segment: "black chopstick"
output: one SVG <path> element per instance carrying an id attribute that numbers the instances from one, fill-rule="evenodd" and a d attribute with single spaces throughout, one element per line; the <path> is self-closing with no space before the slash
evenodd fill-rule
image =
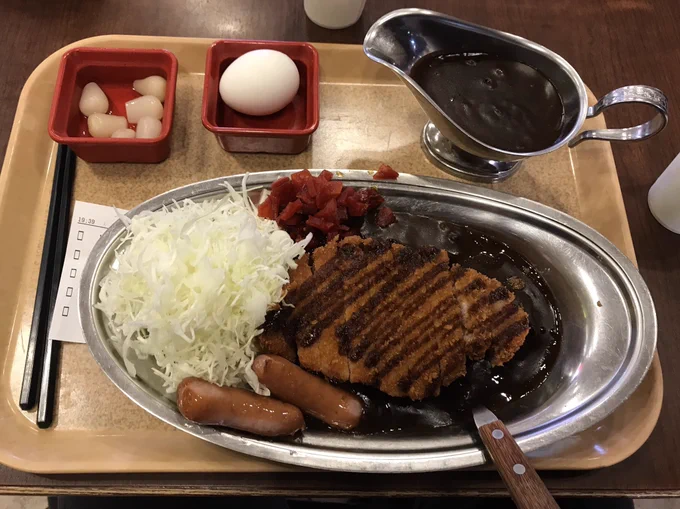
<path id="1" fill-rule="evenodd" d="M 37 411 L 36 422 L 39 428 L 44 429 L 48 428 L 52 425 L 54 413 L 54 409 L 56 397 L 56 385 L 61 345 L 59 341 L 48 339 L 45 350 L 40 383 L 40 390 Z"/>
<path id="2" fill-rule="evenodd" d="M 22 410 L 30 410 L 35 405 L 42 365 L 42 361 L 47 342 L 50 310 L 51 286 L 54 280 L 53 275 L 55 271 L 54 252 L 58 226 L 58 212 L 65 181 L 67 152 L 71 151 L 64 145 L 60 145 L 58 149 L 47 222 L 33 313 L 19 403 Z"/>
<path id="3" fill-rule="evenodd" d="M 73 183 L 75 173 L 76 155 L 68 148 L 64 159 L 63 178 L 57 209 L 56 235 L 52 260 L 54 265 L 49 293 L 48 324 L 48 332 L 57 298 L 58 289 L 66 253 L 69 229 Z M 56 394 L 56 386 L 60 349 L 60 342 L 50 340 L 47 335 L 42 364 L 37 414 L 37 425 L 41 428 L 48 428 L 52 424 Z"/>

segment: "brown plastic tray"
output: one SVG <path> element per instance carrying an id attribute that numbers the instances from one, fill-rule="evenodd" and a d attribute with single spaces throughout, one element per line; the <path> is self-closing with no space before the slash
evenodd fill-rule
<path id="1" fill-rule="evenodd" d="M 57 51 L 37 67 L 22 91 L 0 178 L 0 237 L 4 245 L 0 261 L 0 396 L 0 462 L 17 469 L 45 473 L 130 472 L 241 472 L 290 471 L 294 468 L 224 450 L 169 427 L 133 404 L 108 381 L 83 345 L 65 344 L 62 350 L 55 424 L 49 431 L 36 428 L 34 412 L 20 411 L 18 401 L 57 147 L 47 134 L 47 121 L 60 58 L 65 51 L 75 47 L 162 48 L 174 52 L 179 61 L 175 118 L 170 158 L 158 165 L 126 164 L 89 164 L 79 159 L 76 172 L 75 199 L 128 208 L 169 189 L 218 176 L 288 168 L 342 168 L 375 169 L 384 161 L 399 171 L 438 177 L 448 177 L 428 161 L 420 148 L 420 131 L 427 118 L 413 97 L 391 72 L 368 60 L 358 45 L 315 44 L 320 56 L 320 124 L 307 151 L 294 156 L 225 153 L 201 123 L 201 99 L 205 58 L 211 39 L 122 36 L 102 36 L 81 41 Z M 608 144 L 591 142 L 530 160 L 515 176 L 493 188 L 541 202 L 576 216 L 605 235 L 634 261 L 634 253 L 613 157 Z M 627 402 L 593 428 L 532 454 L 535 466 L 540 469 L 590 469 L 616 464 L 634 453 L 649 436 L 659 416 L 663 391 L 661 368 L 657 356 L 643 384 Z M 600 117 L 586 121 L 584 129 L 605 128 L 604 120 Z"/>

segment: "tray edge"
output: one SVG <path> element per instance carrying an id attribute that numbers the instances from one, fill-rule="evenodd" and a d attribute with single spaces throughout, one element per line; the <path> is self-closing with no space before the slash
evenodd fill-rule
<path id="1" fill-rule="evenodd" d="M 33 71 L 22 89 L 13 121 L 2 169 L 10 165 L 18 135 L 17 125 L 26 107 L 26 94 L 53 60 L 59 60 L 62 54 L 72 48 L 92 45 L 100 43 L 109 44 L 118 40 L 124 40 L 129 43 L 139 40 L 167 41 L 175 43 L 180 39 L 197 43 L 216 40 L 216 38 L 189 38 L 161 36 L 134 36 L 110 34 L 96 36 L 76 41 L 57 50 L 44 59 Z M 663 396 L 663 377 L 658 353 L 656 351 L 649 371 L 641 385 L 655 372 L 655 391 L 659 396 L 658 405 L 648 421 L 649 431 L 636 447 L 632 448 L 610 462 L 594 462 L 578 468 L 559 464 L 545 468 L 540 466 L 541 459 L 537 463 L 537 468 L 549 470 L 589 470 L 613 465 L 622 461 L 634 454 L 650 436 L 659 418 Z M 623 212 L 625 220 L 625 231 L 624 240 L 626 249 L 619 248 L 636 264 L 632 240 L 623 202 L 618 175 L 616 181 L 615 200 Z M 0 463 L 22 471 L 37 473 L 72 473 L 83 472 L 80 470 L 50 470 L 23 468 L 13 460 L 18 458 L 3 448 L 0 451 Z M 2 199 L 6 192 L 7 171 L 0 171 L 0 225 L 4 208 Z M 360 45 L 321 43 L 311 43 L 315 46 L 324 48 L 341 47 L 349 49 Z M 21 289 L 16 296 L 12 316 L 16 315 L 17 308 L 28 289 Z M 2 404 L 7 403 L 11 412 L 25 423 L 26 421 L 21 414 L 17 413 L 12 402 L 4 398 Z M 129 470 L 129 472 L 163 472 L 163 470 L 152 469 L 150 470 Z M 119 470 L 96 469 L 97 472 L 119 472 Z M 612 158 L 612 165 L 616 168 L 610 148 L 608 156 Z M 172 472 L 189 472 L 186 470 L 172 470 Z M 9 351 L 10 346 L 8 342 L 4 351 Z M 224 470 L 200 470 L 219 472 L 225 471 Z M 23 272 L 19 279 L 20 284 L 24 277 Z M 8 355 L 3 362 L 8 363 Z M 280 467 L 286 466 L 275 464 Z"/>

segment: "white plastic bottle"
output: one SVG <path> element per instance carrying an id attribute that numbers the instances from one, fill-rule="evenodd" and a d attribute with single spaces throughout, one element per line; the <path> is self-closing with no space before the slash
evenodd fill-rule
<path id="1" fill-rule="evenodd" d="M 668 229 L 676 233 L 680 234 L 680 154 L 678 154 L 666 169 L 659 177 L 649 190 L 648 199 L 648 203 L 650 210 L 659 223 Z"/>
<path id="2" fill-rule="evenodd" d="M 304 6 L 305 12 L 312 22 L 322 27 L 330 29 L 340 29 L 348 27 L 357 22 L 361 16 L 365 5 L 366 0 L 304 0 Z"/>

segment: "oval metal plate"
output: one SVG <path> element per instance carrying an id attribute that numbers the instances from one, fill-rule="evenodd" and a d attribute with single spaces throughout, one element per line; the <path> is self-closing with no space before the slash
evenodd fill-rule
<path id="1" fill-rule="evenodd" d="M 527 398 L 522 398 L 517 418 L 506 424 L 526 453 L 587 429 L 608 415 L 634 392 L 648 370 L 655 351 L 657 331 L 655 311 L 649 291 L 634 265 L 606 238 L 574 218 L 536 202 L 456 182 L 401 174 L 398 181 L 374 181 L 368 171 L 340 170 L 335 178 L 355 187 L 376 186 L 397 213 L 401 211 L 468 226 L 483 231 L 522 253 L 541 273 L 555 295 L 563 320 L 563 340 L 558 360 L 546 382 Z M 443 428 L 419 435 L 398 433 L 364 436 L 309 430 L 296 439 L 270 440 L 227 429 L 198 425 L 184 419 L 151 370 L 155 362 L 134 360 L 138 373 L 135 379 L 126 372 L 120 354 L 109 338 L 103 315 L 95 308 L 100 280 L 111 265 L 124 228 L 119 220 L 99 240 L 87 262 L 80 289 L 79 307 L 81 324 L 91 352 L 108 377 L 134 402 L 165 422 L 202 439 L 239 452 L 284 463 L 340 471 L 398 473 L 431 471 L 469 467 L 485 463 L 483 454 L 467 429 Z M 187 198 L 204 199 L 225 193 L 224 181 L 239 189 L 244 176 L 233 176 L 197 183 L 165 193 L 144 203 L 129 212 L 128 217 Z M 250 174 L 247 182 L 253 197 L 276 179 L 299 170 Z"/>

